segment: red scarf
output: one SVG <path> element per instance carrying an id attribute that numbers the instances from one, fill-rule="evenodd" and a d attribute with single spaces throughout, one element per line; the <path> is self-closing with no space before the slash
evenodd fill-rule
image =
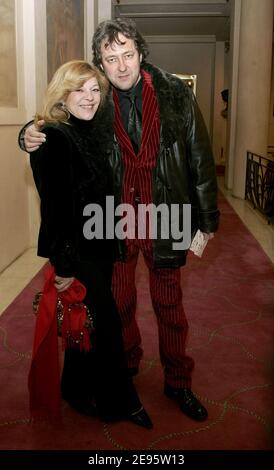
<path id="1" fill-rule="evenodd" d="M 79 281 L 75 279 L 70 287 L 59 295 L 54 285 L 55 279 L 54 267 L 50 267 L 45 274 L 45 283 L 39 305 L 36 321 L 31 365 L 28 380 L 30 411 L 32 418 L 41 418 L 45 417 L 56 418 L 60 416 L 60 375 L 58 355 L 58 340 L 56 310 L 58 296 L 60 298 L 64 307 L 64 316 L 62 328 L 63 347 L 71 346 L 75 339 L 83 338 L 77 345 L 80 349 L 89 350 L 91 346 L 89 338 L 89 333 L 87 329 L 83 327 L 86 319 L 86 310 L 81 303 L 86 295 L 86 289 Z M 72 303 L 77 303 L 76 308 L 70 309 Z"/>

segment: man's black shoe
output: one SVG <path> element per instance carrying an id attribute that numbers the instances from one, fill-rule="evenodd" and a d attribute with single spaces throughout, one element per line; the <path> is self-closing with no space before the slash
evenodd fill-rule
<path id="1" fill-rule="evenodd" d="M 131 414 L 128 418 L 129 421 L 137 425 L 138 425 L 147 429 L 152 429 L 153 426 L 152 421 L 151 421 L 149 416 L 143 407 L 138 411 L 136 412 Z"/>
<path id="2" fill-rule="evenodd" d="M 207 419 L 208 413 L 205 407 L 201 403 L 194 395 L 190 388 L 175 388 L 165 383 L 164 391 L 165 395 L 174 400 L 178 403 L 182 412 L 191 418 L 198 421 L 203 421 Z"/>
<path id="3" fill-rule="evenodd" d="M 136 376 L 139 372 L 139 367 L 137 366 L 135 367 L 128 368 L 128 372 L 130 377 Z"/>

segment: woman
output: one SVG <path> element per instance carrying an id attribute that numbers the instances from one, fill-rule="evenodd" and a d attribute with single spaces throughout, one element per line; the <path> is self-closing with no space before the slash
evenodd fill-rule
<path id="1" fill-rule="evenodd" d="M 126 419 L 149 429 L 152 424 L 139 399 L 128 373 L 124 356 L 120 319 L 111 292 L 112 265 L 115 258 L 115 241 L 104 237 L 100 239 L 85 239 L 83 232 L 83 227 L 86 220 L 82 212 L 86 205 L 92 203 L 99 204 L 104 213 L 106 197 L 112 195 L 112 187 L 109 167 L 107 161 L 107 153 L 111 151 L 112 137 L 108 135 L 108 127 L 109 111 L 104 103 L 108 90 L 108 82 L 99 70 L 84 61 L 77 60 L 66 63 L 56 71 L 48 87 L 45 98 L 43 113 L 36 119 L 44 119 L 45 125 L 43 132 L 47 135 L 46 143 L 31 155 L 31 164 L 35 181 L 41 200 L 41 224 L 38 243 L 38 255 L 49 258 L 55 269 L 55 286 L 60 293 L 68 288 L 76 277 L 88 289 L 84 302 L 92 313 L 95 330 L 92 339 L 93 348 L 86 353 L 72 348 L 65 351 L 65 356 L 61 384 L 62 397 L 79 412 L 93 415 L 95 405 L 97 414 L 104 420 Z"/>

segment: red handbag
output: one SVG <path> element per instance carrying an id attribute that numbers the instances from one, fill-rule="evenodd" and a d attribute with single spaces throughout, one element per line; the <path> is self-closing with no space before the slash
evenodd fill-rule
<path id="1" fill-rule="evenodd" d="M 58 336 L 62 336 L 62 343 L 63 349 L 75 347 L 81 350 L 88 350 L 91 348 L 90 339 L 90 334 L 94 329 L 92 314 L 87 307 L 82 301 L 86 293 L 86 289 L 78 280 L 74 280 L 71 286 L 65 291 L 58 294 L 56 306 L 56 315 Z M 39 312 L 39 308 L 43 292 L 39 291 L 35 295 L 32 305 L 33 309 L 33 313 L 37 316 Z"/>

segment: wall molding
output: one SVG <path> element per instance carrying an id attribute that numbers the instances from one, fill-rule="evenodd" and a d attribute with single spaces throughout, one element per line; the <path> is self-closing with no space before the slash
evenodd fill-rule
<path id="1" fill-rule="evenodd" d="M 164 36 L 157 35 L 154 36 L 145 36 L 145 40 L 149 43 L 203 43 L 207 44 L 210 43 L 215 43 L 216 39 L 215 35 L 203 35 L 199 36 L 195 35 L 196 36 L 184 35 L 174 35 L 170 36 L 162 35 Z"/>
<path id="2" fill-rule="evenodd" d="M 15 0 L 15 41 L 16 67 L 17 89 L 17 106 L 13 107 L 0 107 L 0 125 L 16 125 L 24 123 L 26 119 L 26 114 L 24 94 L 24 71 L 23 48 L 23 0 Z"/>

